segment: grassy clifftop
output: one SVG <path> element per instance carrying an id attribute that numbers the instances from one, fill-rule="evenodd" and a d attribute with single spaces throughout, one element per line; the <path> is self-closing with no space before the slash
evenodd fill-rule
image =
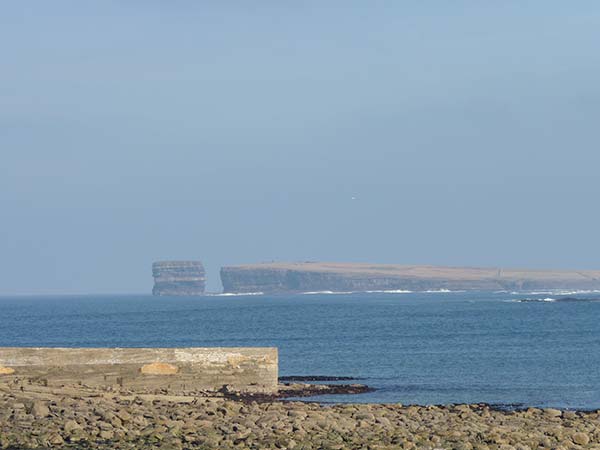
<path id="1" fill-rule="evenodd" d="M 295 263 L 275 262 L 225 267 L 220 271 L 225 292 L 272 292 L 346 291 L 395 290 L 427 290 L 436 289 L 477 290 L 579 289 L 600 289 L 600 271 L 512 269 L 508 268 L 452 267 L 417 265 L 305 262 Z"/>

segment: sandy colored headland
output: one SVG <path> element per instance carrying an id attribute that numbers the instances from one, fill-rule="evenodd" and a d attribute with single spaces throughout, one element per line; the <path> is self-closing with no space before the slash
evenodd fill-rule
<path id="1" fill-rule="evenodd" d="M 305 262 L 292 263 L 274 262 L 225 267 L 221 268 L 221 279 L 225 292 L 236 293 L 261 292 L 266 293 L 287 293 L 325 291 L 344 292 L 359 292 L 401 290 L 419 291 L 436 290 L 480 290 L 485 291 L 508 290 L 534 290 L 553 289 L 586 290 L 600 289 L 600 270 L 550 270 L 520 269 L 500 267 L 450 267 L 423 265 Z"/>
<path id="2" fill-rule="evenodd" d="M 328 405 L 271 399 L 256 401 L 244 396 L 239 400 L 229 399 L 225 393 L 187 392 L 159 390 L 153 392 L 135 391 L 108 387 L 104 389 L 82 385 L 51 387 L 41 381 L 0 377 L 0 448 L 185 449 L 477 449 L 486 450 L 567 449 L 600 448 L 600 412 L 575 412 L 533 408 L 517 412 L 496 411 L 485 405 L 424 406 L 349 404 Z"/>

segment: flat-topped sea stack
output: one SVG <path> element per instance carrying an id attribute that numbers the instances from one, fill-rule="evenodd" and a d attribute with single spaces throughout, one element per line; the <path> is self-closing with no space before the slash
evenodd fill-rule
<path id="1" fill-rule="evenodd" d="M 399 290 L 416 291 L 439 290 L 530 290 L 553 289 L 585 290 L 600 289 L 600 271 L 506 269 L 502 268 L 448 267 L 412 265 L 301 262 L 303 263 L 265 263 L 227 267 L 221 268 L 221 278 L 225 293 L 248 293 L 253 292 L 274 293 L 315 292 L 322 291 L 345 292 L 388 291 Z"/>
<path id="2" fill-rule="evenodd" d="M 154 282 L 153 295 L 164 296 L 188 296 L 203 295 L 205 291 L 205 271 L 201 262 L 197 261 L 160 261 L 153 264 L 153 272 Z"/>

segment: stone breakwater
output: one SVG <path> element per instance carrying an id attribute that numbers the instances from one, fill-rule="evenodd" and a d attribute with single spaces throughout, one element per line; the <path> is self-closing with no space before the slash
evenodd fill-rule
<path id="1" fill-rule="evenodd" d="M 50 348 L 0 348 L 0 380 L 16 380 L 24 377 L 35 380 L 43 380 L 47 386 L 56 387 L 66 384 L 84 384 L 98 388 L 115 387 L 130 389 L 145 389 L 166 388 L 184 390 L 206 390 L 215 391 L 227 386 L 234 391 L 271 394 L 278 390 L 278 352 L 276 348 L 216 348 L 209 348 Z"/>
<path id="2" fill-rule="evenodd" d="M 221 268 L 221 278 L 225 293 L 240 293 L 255 292 L 272 293 L 317 292 L 321 291 L 350 292 L 408 290 L 413 291 L 442 290 L 481 290 L 485 291 L 514 290 L 567 289 L 571 290 L 600 289 L 600 271 L 538 270 L 529 270 L 498 268 L 420 266 L 378 264 L 331 263 L 304 262 L 306 263 L 268 263 L 226 267 Z"/>
<path id="3" fill-rule="evenodd" d="M 472 450 L 600 449 L 600 412 L 579 412 L 533 409 L 515 412 L 496 411 L 485 405 L 419 406 L 350 404 L 338 405 L 321 405 L 316 403 L 235 401 L 220 397 L 204 397 L 197 393 L 170 392 L 166 390 L 149 394 L 93 389 L 83 386 L 48 387 L 31 380 L 20 379 L 9 382 L 0 380 L 0 449 L 48 448 L 143 449 L 458 449 Z"/>
<path id="4" fill-rule="evenodd" d="M 153 295 L 162 296 L 188 296 L 203 295 L 205 291 L 205 285 L 206 279 L 205 270 L 201 262 L 197 261 L 162 261 L 153 263 L 152 269 L 154 280 Z"/>

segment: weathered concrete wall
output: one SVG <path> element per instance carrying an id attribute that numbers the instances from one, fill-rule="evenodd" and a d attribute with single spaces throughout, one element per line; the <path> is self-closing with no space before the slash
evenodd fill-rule
<path id="1" fill-rule="evenodd" d="M 0 348 L 0 377 L 17 377 L 44 380 L 50 385 L 57 385 L 81 383 L 90 386 L 119 386 L 132 389 L 155 389 L 163 387 L 171 389 L 192 390 L 217 390 L 226 385 L 243 392 L 273 392 L 277 391 L 278 367 L 278 353 L 276 348 L 114 348 Z"/>

